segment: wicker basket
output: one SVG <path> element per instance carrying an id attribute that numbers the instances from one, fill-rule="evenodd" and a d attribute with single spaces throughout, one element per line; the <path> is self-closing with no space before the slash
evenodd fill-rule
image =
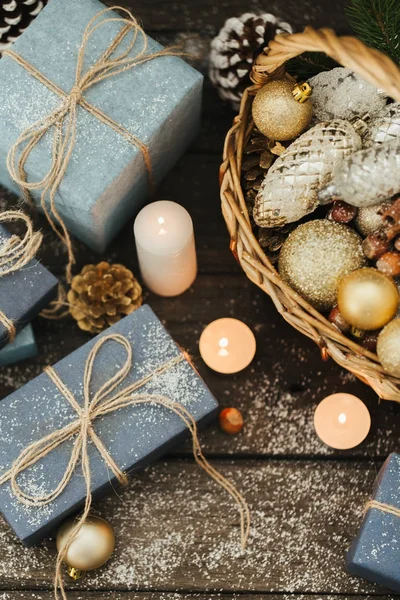
<path id="1" fill-rule="evenodd" d="M 291 325 L 316 342 L 320 348 L 324 361 L 330 356 L 339 364 L 374 389 L 380 398 L 400 402 L 400 379 L 386 374 L 377 356 L 346 337 L 322 315 L 283 282 L 265 254 L 253 233 L 241 185 L 241 166 L 244 148 L 254 127 L 251 115 L 251 104 L 256 91 L 270 79 L 284 76 L 284 66 L 286 61 L 306 51 L 322 51 L 344 66 L 356 72 L 377 87 L 386 91 L 390 97 L 400 101 L 400 70 L 388 57 L 376 50 L 369 48 L 354 37 L 338 37 L 332 30 L 307 28 L 303 33 L 277 36 L 257 59 L 253 67 L 251 78 L 254 84 L 245 91 L 241 104 L 240 111 L 226 137 L 220 175 L 222 210 L 231 238 L 230 248 L 248 277 L 252 281 L 270 296 L 279 312 Z"/>

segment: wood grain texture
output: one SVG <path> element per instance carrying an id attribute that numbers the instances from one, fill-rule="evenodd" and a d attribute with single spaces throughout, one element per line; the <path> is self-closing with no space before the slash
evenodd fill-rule
<path id="1" fill-rule="evenodd" d="M 295 0 L 246 0 L 230 0 L 217 2 L 209 0 L 121 0 L 120 4 L 131 9 L 136 17 L 140 18 L 147 29 L 155 32 L 168 30 L 189 31 L 198 31 L 202 33 L 215 33 L 223 24 L 228 17 L 240 15 L 245 12 L 270 12 L 291 23 L 296 30 L 302 29 L 307 23 L 317 27 L 326 26 L 335 28 L 340 32 L 348 32 L 348 26 L 343 12 L 346 5 L 346 0 L 337 0 L 333 3 L 329 0 L 302 0 L 300 4 Z"/>
<path id="2" fill-rule="evenodd" d="M 378 465 L 373 463 L 296 461 L 241 461 L 213 463 L 243 491 L 252 511 L 251 537 L 249 547 L 243 554 L 240 549 L 237 511 L 227 494 L 206 477 L 192 461 L 170 460 L 157 464 L 138 475 L 126 490 L 103 500 L 96 507 L 114 526 L 117 539 L 116 552 L 106 567 L 73 584 L 73 589 L 178 591 L 285 593 L 340 594 L 379 593 L 375 586 L 349 576 L 345 571 L 344 555 L 360 524 L 364 504 L 369 495 Z M 0 589 L 49 589 L 52 580 L 55 550 L 52 541 L 34 549 L 25 550 L 6 525 L 0 522 Z"/>
<path id="3" fill-rule="evenodd" d="M 242 489 L 251 504 L 253 515 L 251 546 L 244 556 L 238 550 L 238 519 L 230 500 L 189 461 L 190 445 L 178 447 L 176 453 L 136 476 L 128 489 L 97 504 L 96 510 L 113 523 L 117 537 L 117 551 L 108 566 L 71 586 L 70 600 L 349 600 L 391 600 L 382 589 L 346 575 L 343 556 L 360 523 L 363 505 L 370 493 L 379 461 L 400 445 L 400 406 L 386 402 L 379 404 L 373 392 L 332 363 L 322 363 L 317 348 L 283 321 L 267 298 L 244 277 L 228 249 L 228 236 L 221 214 L 217 179 L 223 140 L 235 114 L 222 102 L 206 77 L 201 132 L 193 146 L 161 184 L 155 199 L 169 198 L 186 206 L 194 219 L 200 274 L 192 289 L 180 297 L 166 300 L 146 293 L 147 300 L 175 338 L 194 358 L 195 364 L 222 406 L 238 406 L 245 416 L 245 429 L 235 438 L 223 434 L 216 424 L 201 434 L 202 444 L 214 463 Z M 299 31 L 307 24 L 335 27 L 340 33 L 348 30 L 342 9 L 348 0 L 286 0 L 118 0 L 140 18 L 149 33 L 165 44 L 180 42 L 196 68 L 207 74 L 209 43 L 227 18 L 248 11 L 270 11 L 289 21 Z M 26 550 L 0 518 L 0 600 L 51 600 L 55 547 L 51 539 L 38 548 Z M 315 436 L 312 420 L 315 406 L 323 396 L 338 391 L 349 391 L 363 398 L 371 410 L 373 426 L 366 443 L 349 452 L 336 452 L 324 446 Z M 199 358 L 198 339 L 205 324 L 221 316 L 233 316 L 250 324 L 257 338 L 258 349 L 255 361 L 247 370 L 230 378 L 211 372 Z M 90 339 L 69 320 L 51 323 L 37 318 L 34 325 L 40 351 L 38 359 L 0 369 L 0 399 Z M 132 223 L 128 223 L 103 258 L 124 263 L 138 273 L 132 238 Z M 46 238 L 42 261 L 60 276 L 65 255 L 43 218 L 37 220 Z M 77 242 L 78 268 L 101 259 Z M 0 210 L 15 204 L 16 198 L 0 189 Z"/>
<path id="4" fill-rule="evenodd" d="M 79 592 L 69 591 L 68 598 L 71 600 L 315 600 L 315 595 L 285 594 L 254 594 L 198 593 L 191 593 L 157 592 L 153 593 L 145 592 L 113 592 L 89 591 Z M 0 600 L 40 600 L 54 600 L 54 595 L 49 591 L 11 591 L 9 592 L 0 592 Z M 368 595 L 352 595 L 350 600 L 391 600 L 397 598 L 396 596 Z M 324 595 L 324 600 L 348 600 L 348 596 L 339 595 L 331 596 Z"/>

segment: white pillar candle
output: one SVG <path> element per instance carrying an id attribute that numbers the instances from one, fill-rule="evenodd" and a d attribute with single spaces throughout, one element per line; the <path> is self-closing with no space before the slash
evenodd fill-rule
<path id="1" fill-rule="evenodd" d="M 161 296 L 176 296 L 187 290 L 195 280 L 197 273 L 197 263 L 192 219 L 186 209 L 176 203 L 169 201 L 159 201 L 150 204 L 143 208 L 136 218 L 134 225 L 134 233 L 140 269 L 144 283 L 149 290 Z"/>

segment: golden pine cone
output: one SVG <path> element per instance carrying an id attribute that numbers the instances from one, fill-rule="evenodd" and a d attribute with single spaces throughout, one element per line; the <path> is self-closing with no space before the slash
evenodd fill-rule
<path id="1" fill-rule="evenodd" d="M 82 330 L 97 334 L 107 327 L 112 325 L 141 306 L 142 302 L 142 289 L 132 272 L 120 264 L 112 264 L 102 261 L 96 265 L 90 264 L 85 266 L 79 274 L 73 278 L 71 286 L 67 296 L 71 315 L 75 319 Z"/>

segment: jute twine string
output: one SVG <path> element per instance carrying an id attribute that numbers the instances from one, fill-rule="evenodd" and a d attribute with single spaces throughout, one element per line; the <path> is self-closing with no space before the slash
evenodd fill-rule
<path id="1" fill-rule="evenodd" d="M 69 545 L 78 533 L 89 514 L 92 502 L 90 461 L 88 451 L 89 440 L 94 444 L 107 466 L 121 484 L 126 485 L 128 481 L 126 474 L 121 471 L 94 430 L 93 423 L 96 418 L 111 413 L 125 407 L 146 404 L 163 406 L 179 416 L 191 434 L 194 458 L 199 466 L 234 499 L 238 507 L 240 515 L 242 549 L 246 548 L 250 527 L 250 512 L 245 499 L 232 483 L 221 474 L 207 461 L 202 452 L 199 440 L 196 421 L 189 411 L 182 405 L 162 395 L 140 392 L 141 388 L 158 375 L 164 373 L 186 359 L 183 353 L 166 362 L 144 377 L 120 390 L 114 391 L 124 381 L 132 366 L 132 348 L 129 342 L 124 336 L 117 334 L 110 334 L 99 339 L 90 352 L 85 365 L 83 384 L 83 407 L 79 404 L 72 393 L 52 367 L 45 368 L 45 372 L 77 414 L 76 420 L 32 443 L 23 450 L 10 469 L 0 477 L 0 486 L 8 481 L 15 496 L 23 505 L 31 507 L 41 507 L 49 504 L 62 494 L 80 462 L 85 483 L 86 491 L 84 508 L 66 541 L 64 548 L 57 555 L 54 589 L 55 598 L 66 600 L 67 596 L 64 587 L 62 572 L 62 567 Z M 60 445 L 74 437 L 75 438 L 66 470 L 57 486 L 48 493 L 38 496 L 29 494 L 21 488 L 17 481 L 18 475 L 42 459 Z M 102 347 L 111 342 L 119 343 L 126 351 L 126 358 L 122 367 L 93 394 L 91 387 L 92 376 L 96 358 Z"/>
<path id="2" fill-rule="evenodd" d="M 0 248 L 0 278 L 4 277 L 18 271 L 30 262 L 34 258 L 40 247 L 42 242 L 42 233 L 33 231 L 33 226 L 29 217 L 21 211 L 13 210 L 15 211 L 6 211 L 0 214 L 0 223 L 8 223 L 18 221 L 23 221 L 27 227 L 24 235 L 21 239 L 19 236 L 13 235 L 2 244 Z M 13 341 L 16 336 L 16 328 L 15 324 L 4 312 L 0 310 L 0 323 L 6 329 L 9 341 Z"/>
<path id="3" fill-rule="evenodd" d="M 392 505 L 391 505 L 381 502 L 375 500 L 371 500 L 369 501 L 368 501 L 365 507 L 364 512 L 365 513 L 370 509 L 374 508 L 379 510 L 383 512 L 400 518 L 400 509 Z"/>
<path id="4" fill-rule="evenodd" d="M 56 193 L 67 170 L 73 151 L 76 139 L 78 111 L 78 105 L 123 137 L 126 141 L 141 150 L 148 174 L 150 186 L 153 186 L 152 166 L 148 147 L 138 138 L 98 108 L 87 101 L 84 95 L 92 86 L 108 78 L 113 77 L 147 62 L 163 56 L 174 56 L 183 55 L 174 48 L 167 48 L 148 54 L 148 37 L 130 11 L 117 5 L 101 11 L 90 20 L 84 32 L 77 59 L 75 82 L 71 90 L 66 92 L 49 79 L 24 58 L 11 49 L 7 49 L 2 53 L 16 62 L 51 91 L 61 98 L 61 103 L 56 109 L 24 130 L 19 136 L 9 151 L 7 158 L 7 166 L 10 176 L 20 187 L 25 201 L 33 205 L 31 192 L 41 190 L 40 204 L 52 228 L 66 247 L 68 258 L 66 269 L 66 279 L 69 284 L 72 278 L 72 269 L 75 259 L 70 236 L 66 226 L 55 205 Z M 51 165 L 49 170 L 41 181 L 28 182 L 25 167 L 30 154 L 40 142 L 44 135 L 51 132 L 53 129 Z M 84 59 L 88 43 L 96 30 L 111 22 L 121 23 L 123 26 L 108 47 L 93 65 L 84 72 Z M 119 54 L 115 54 L 129 33 L 131 38 L 126 48 Z M 103 18 L 106 13 L 116 10 L 121 12 L 126 16 Z M 139 36 L 142 41 L 142 49 L 131 55 Z"/>

